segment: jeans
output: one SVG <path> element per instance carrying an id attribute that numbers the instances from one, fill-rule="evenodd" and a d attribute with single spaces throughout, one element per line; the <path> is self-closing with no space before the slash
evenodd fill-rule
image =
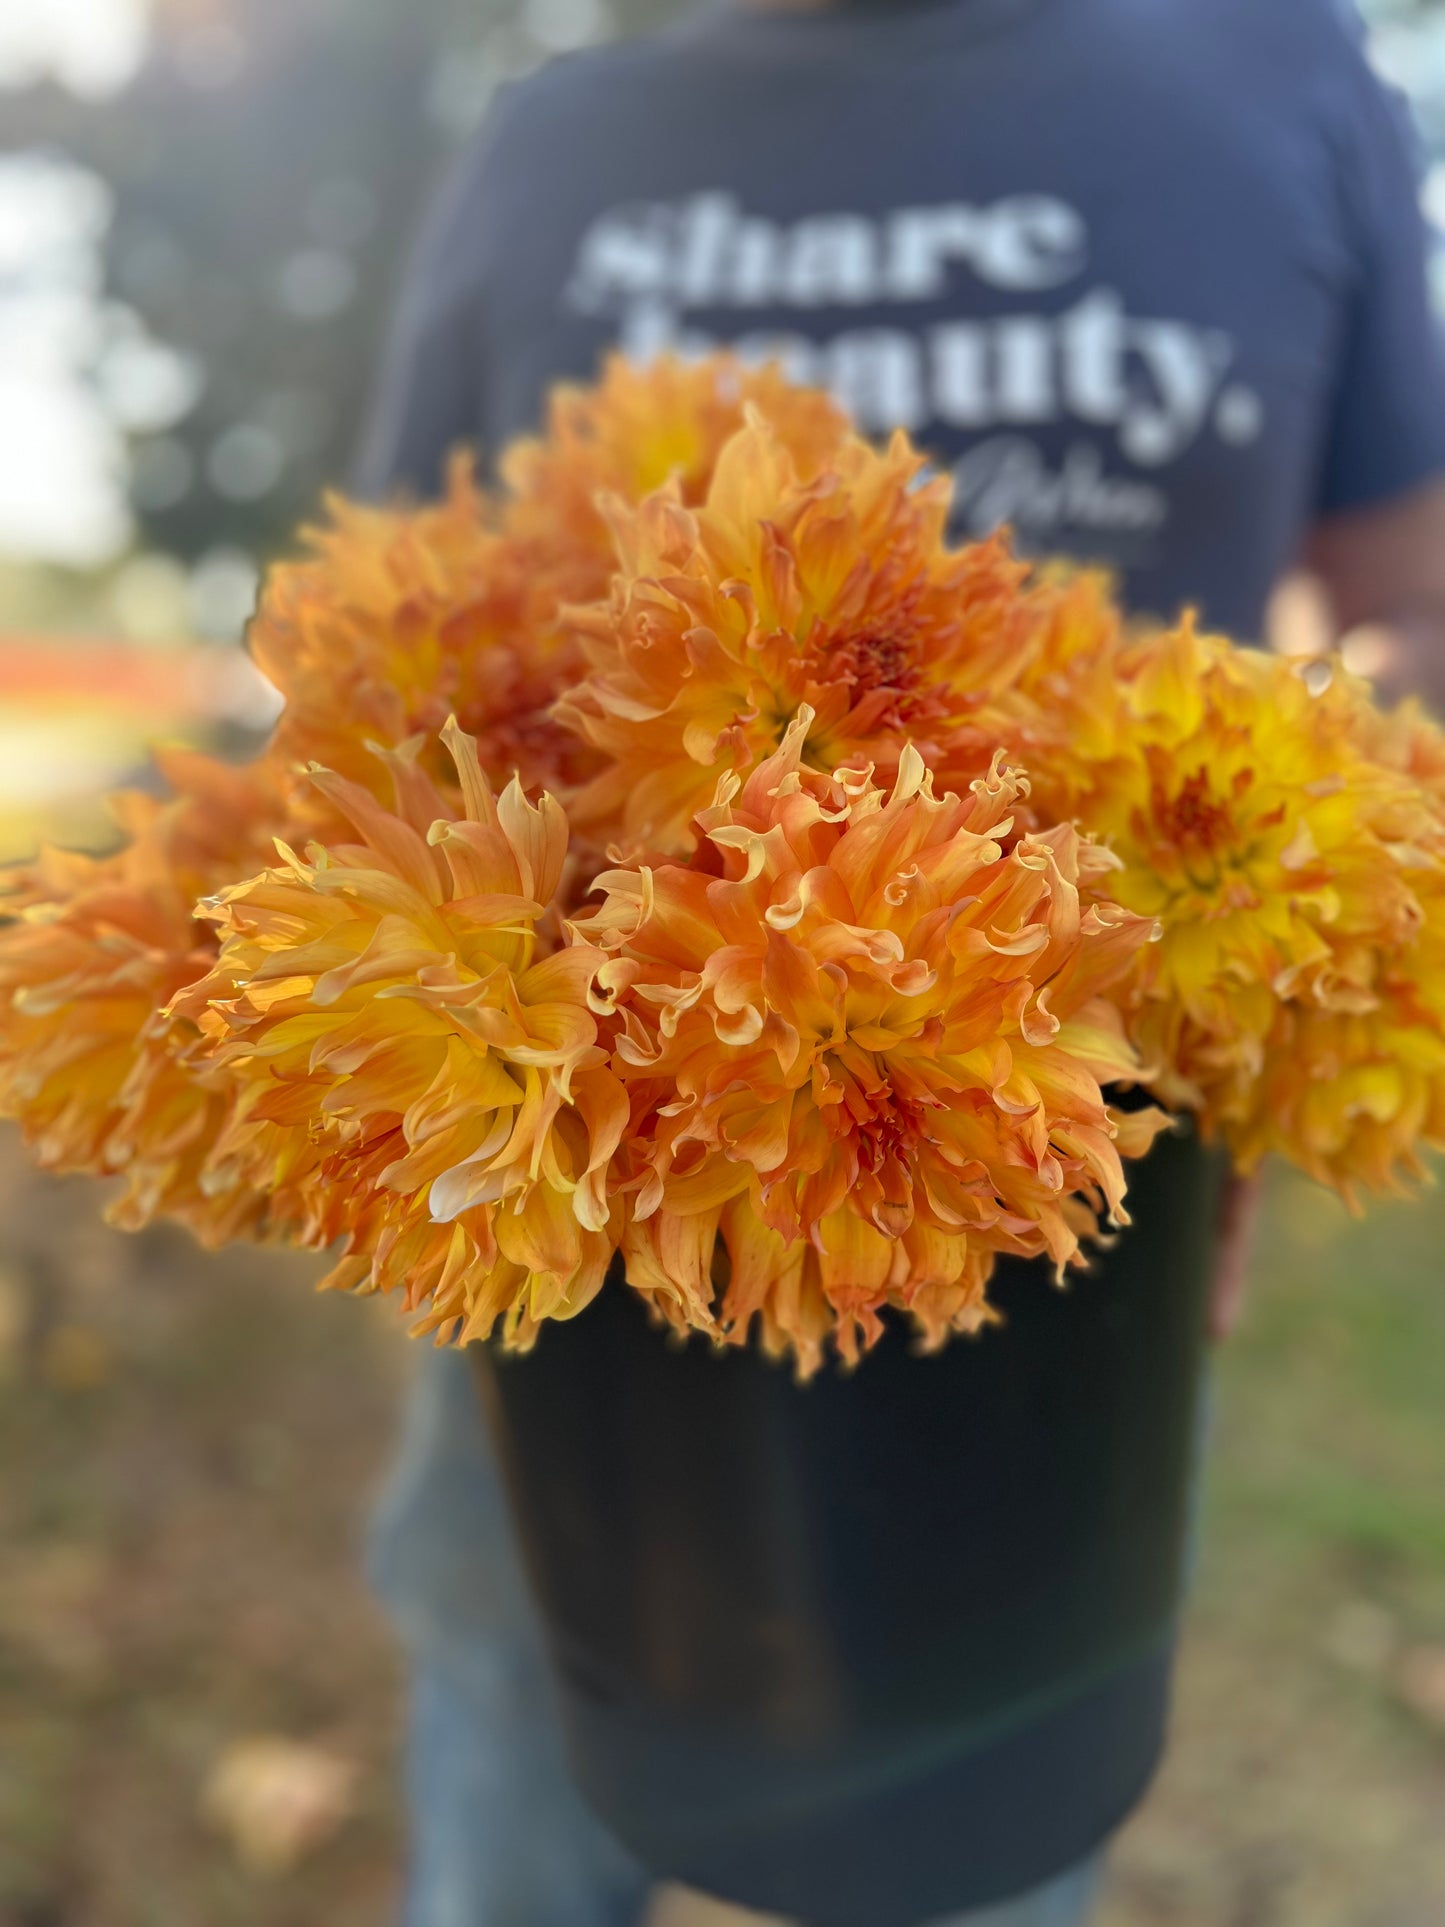
<path id="1" fill-rule="evenodd" d="M 372 1582 L 387 1603 L 411 1660 L 412 1696 L 407 1787 L 413 1837 L 404 1927 L 633 1927 L 645 1908 L 650 1878 L 590 1814 L 568 1778 L 554 1694 L 468 1364 L 457 1352 L 426 1355 L 409 1405 L 400 1456 L 379 1513 L 372 1546 Z M 1101 1862 L 1090 1862 L 1031 1896 L 930 1924 L 934 1927 L 1085 1927 L 1101 1880 Z"/>

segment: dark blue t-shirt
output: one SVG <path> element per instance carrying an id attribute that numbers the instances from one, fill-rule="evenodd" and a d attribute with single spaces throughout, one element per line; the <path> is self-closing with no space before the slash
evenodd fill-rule
<path id="1" fill-rule="evenodd" d="M 430 227 L 406 298 L 393 368 L 366 466 L 370 485 L 432 486 L 447 446 L 465 437 L 492 449 L 537 422 L 551 381 L 588 375 L 614 343 L 637 355 L 735 344 L 833 388 L 867 431 L 906 427 L 955 478 L 959 533 L 1010 522 L 1028 548 L 1100 558 L 1116 566 L 1132 607 L 1166 615 L 1187 601 L 1242 638 L 1258 635 L 1266 597 L 1318 516 L 1387 501 L 1445 470 L 1445 364 L 1429 305 L 1414 156 L 1402 110 L 1376 80 L 1338 0 L 947 0 L 943 5 L 807 12 L 713 11 L 651 38 L 558 62 L 504 95 Z"/>

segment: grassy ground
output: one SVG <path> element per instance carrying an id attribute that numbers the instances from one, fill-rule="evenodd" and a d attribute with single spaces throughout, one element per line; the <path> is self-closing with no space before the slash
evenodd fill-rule
<path id="1" fill-rule="evenodd" d="M 1277 1185 L 1256 1264 L 1248 1325 L 1222 1360 L 1205 1553 L 1183 1675 L 1176 1747 L 1154 1796 L 1122 1841 L 1105 1927 L 1439 1927 L 1445 1916 L 1445 1469 L 1445 1197 L 1379 1211 L 1361 1225 L 1301 1180 Z"/>
<path id="2" fill-rule="evenodd" d="M 6 1138 L 0 1147 L 0 1801 L 0 1927 L 380 1927 L 394 1915 L 400 1837 L 393 1785 L 400 1698 L 393 1654 L 356 1573 L 363 1509 L 385 1454 L 406 1359 L 383 1310 L 310 1297 L 307 1264 L 241 1253 L 203 1260 L 177 1237 L 124 1241 L 103 1231 L 87 1188 L 29 1179 Z M 1102 1927 L 1441 1927 L 1445 1906 L 1445 1199 L 1379 1214 L 1363 1229 L 1302 1184 L 1276 1189 L 1247 1330 L 1223 1363 L 1206 1547 L 1170 1766 L 1120 1846 Z M 314 1840 L 289 1869 L 265 1871 L 266 1828 L 251 1834 L 213 1786 L 217 1764 L 258 1734 L 294 1742 L 349 1786 L 308 1828 L 305 1786 L 277 1789 L 282 1862 L 290 1823 Z"/>

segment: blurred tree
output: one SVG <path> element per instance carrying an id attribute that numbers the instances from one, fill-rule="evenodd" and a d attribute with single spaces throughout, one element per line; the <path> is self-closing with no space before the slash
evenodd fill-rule
<path id="1" fill-rule="evenodd" d="M 497 86 L 553 53 L 647 25 L 683 0 L 189 0 L 154 0 L 151 51 L 136 81 L 106 102 L 80 101 L 49 85 L 6 100 L 5 146 L 61 149 L 103 176 L 115 196 L 106 252 L 112 347 L 96 373 L 101 400 L 130 435 L 132 496 L 142 544 L 196 563 L 226 609 L 246 600 L 249 559 L 271 554 L 315 508 L 321 490 L 348 477 L 395 287 L 422 198 Z M 1391 71 L 1410 70 L 1427 131 L 1445 144 L 1445 20 L 1439 0 L 1365 0 Z M 167 394 L 151 341 L 178 349 L 192 378 L 185 395 Z"/>
<path id="2" fill-rule="evenodd" d="M 111 328 L 120 345 L 98 372 L 101 399 L 130 433 L 132 497 L 142 543 L 208 568 L 224 590 L 250 559 L 273 553 L 315 508 L 321 490 L 348 477 L 396 285 L 423 197 L 498 85 L 556 52 L 638 26 L 665 9 L 665 0 L 381 0 L 155 0 L 151 52 L 133 84 L 104 103 L 79 101 L 48 85 L 6 102 L 5 146 L 60 149 L 105 178 L 115 199 L 105 253 Z M 151 341 L 178 350 L 193 380 L 180 406 L 146 409 L 158 376 Z"/>

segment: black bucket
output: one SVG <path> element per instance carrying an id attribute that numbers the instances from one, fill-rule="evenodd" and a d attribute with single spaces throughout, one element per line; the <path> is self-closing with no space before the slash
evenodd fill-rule
<path id="1" fill-rule="evenodd" d="M 898 1328 L 851 1375 L 830 1369 L 806 1387 L 754 1353 L 678 1344 L 652 1326 L 640 1299 L 613 1281 L 578 1321 L 548 1328 L 529 1357 L 473 1350 L 559 1680 L 575 1776 L 596 1813 L 650 1871 L 735 1902 L 830 1927 L 897 1927 L 1026 1892 L 1084 1858 L 1123 1820 L 1150 1781 L 1161 1751 L 1184 1565 L 1220 1163 L 1188 1137 L 1162 1139 L 1131 1177 L 1132 1229 L 1062 1292 L 1041 1263 L 1002 1265 L 994 1292 L 1006 1323 L 925 1358 Z"/>

